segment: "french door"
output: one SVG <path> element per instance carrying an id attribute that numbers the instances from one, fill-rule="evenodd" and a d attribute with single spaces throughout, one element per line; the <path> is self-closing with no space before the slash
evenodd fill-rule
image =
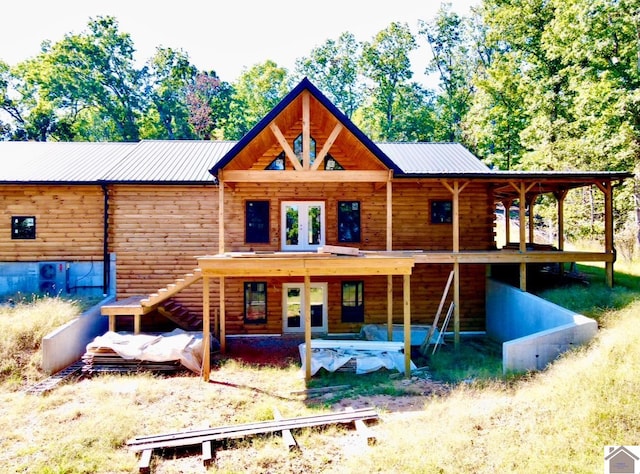
<path id="1" fill-rule="evenodd" d="M 312 251 L 323 245 L 325 241 L 325 215 L 324 202 L 308 201 L 291 201 L 282 203 L 282 219 L 281 223 L 282 235 L 281 250 L 300 251 Z"/>
<path id="2" fill-rule="evenodd" d="M 306 307 L 304 296 L 304 283 L 285 283 L 283 287 L 283 332 L 287 333 L 304 332 L 305 328 L 305 320 L 308 316 L 305 309 Z M 327 332 L 328 328 L 327 319 L 327 283 L 311 283 L 310 293 L 311 299 L 311 313 L 310 315 L 312 331 L 321 332 Z"/>

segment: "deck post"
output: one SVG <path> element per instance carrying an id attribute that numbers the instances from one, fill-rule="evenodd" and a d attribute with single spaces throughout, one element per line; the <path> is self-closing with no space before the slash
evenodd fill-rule
<path id="1" fill-rule="evenodd" d="M 392 179 L 393 173 L 390 169 L 388 180 L 386 184 L 386 250 L 391 252 L 393 243 L 392 242 Z M 393 341 L 393 275 L 387 275 L 387 335 L 388 341 Z"/>
<path id="2" fill-rule="evenodd" d="M 220 331 L 220 341 L 219 339 L 221 353 L 226 354 L 226 316 L 225 277 L 220 277 L 219 299 L 220 311 L 219 319 Z"/>
<path id="3" fill-rule="evenodd" d="M 393 275 L 387 275 L 387 335 L 388 341 L 393 341 Z"/>
<path id="4" fill-rule="evenodd" d="M 210 377 L 210 301 L 210 292 L 209 277 L 205 276 L 203 278 L 203 342 L 202 377 L 205 382 L 208 382 Z"/>
<path id="5" fill-rule="evenodd" d="M 520 181 L 518 191 L 519 189 L 519 251 L 522 253 L 526 253 L 526 234 L 525 230 L 526 214 L 526 196 L 525 183 Z M 521 262 L 520 265 L 520 287 L 521 291 L 526 291 L 527 284 L 526 279 L 526 274 L 527 266 L 525 262 Z"/>
<path id="6" fill-rule="evenodd" d="M 535 205 L 536 195 L 531 195 L 528 200 L 529 214 L 528 226 L 529 230 L 529 241 L 532 245 L 535 241 L 535 228 L 534 209 Z"/>
<path id="7" fill-rule="evenodd" d="M 556 192 L 555 191 L 554 195 L 557 201 L 558 230 L 557 245 L 559 251 L 564 251 L 564 201 L 567 194 L 567 190 L 560 190 Z M 559 274 L 561 278 L 564 274 L 564 263 L 559 262 Z"/>
<path id="8" fill-rule="evenodd" d="M 404 329 L 404 350 L 405 372 L 405 377 L 410 379 L 411 375 L 411 311 L 410 296 L 411 292 L 410 283 L 410 275 L 406 273 L 403 277 L 404 323 L 403 321 Z"/>
<path id="9" fill-rule="evenodd" d="M 510 215 L 510 210 L 513 200 L 507 199 L 502 202 L 504 208 L 505 218 L 505 245 L 508 245 L 510 241 L 510 226 L 511 222 Z"/>
<path id="10" fill-rule="evenodd" d="M 305 339 L 305 380 L 308 381 L 311 379 L 311 354 L 312 350 L 311 345 L 311 288 L 310 275 L 306 274 L 304 277 L 304 303 Z"/>
<path id="11" fill-rule="evenodd" d="M 615 258 L 614 249 L 613 206 L 613 187 L 611 181 L 603 183 L 597 183 L 598 188 L 604 193 L 605 236 L 605 252 L 609 254 L 614 254 L 614 260 L 605 262 L 606 283 L 611 289 L 614 284 L 614 262 Z"/>
<path id="12" fill-rule="evenodd" d="M 225 234 L 224 197 L 224 183 L 222 180 L 222 173 L 220 173 L 218 178 L 219 182 L 218 203 L 218 231 L 219 235 L 218 236 L 219 244 L 218 253 L 222 255 L 225 251 Z"/>

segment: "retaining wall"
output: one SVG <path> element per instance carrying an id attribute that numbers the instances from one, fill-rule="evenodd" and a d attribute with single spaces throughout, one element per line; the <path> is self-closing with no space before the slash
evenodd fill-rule
<path id="1" fill-rule="evenodd" d="M 489 279 L 487 285 L 486 315 L 487 319 L 487 334 L 503 343 L 503 371 L 526 371 L 543 369 L 561 354 L 573 347 L 590 341 L 597 334 L 597 325 L 596 321 L 506 284 Z"/>
<path id="2" fill-rule="evenodd" d="M 58 328 L 45 336 L 42 341 L 42 367 L 45 372 L 50 374 L 55 373 L 81 358 L 86 350 L 86 345 L 93 340 L 96 336 L 104 334 L 108 329 L 108 317 L 101 315 L 100 310 L 102 305 L 112 302 L 116 299 L 112 296 L 107 298 L 83 313 L 77 318 Z"/>

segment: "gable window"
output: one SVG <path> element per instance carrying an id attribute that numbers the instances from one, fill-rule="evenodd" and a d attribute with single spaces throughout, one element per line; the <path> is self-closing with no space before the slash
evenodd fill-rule
<path id="1" fill-rule="evenodd" d="M 338 242 L 361 242 L 360 225 L 360 201 L 338 201 Z"/>
<path id="2" fill-rule="evenodd" d="M 303 137 L 301 133 L 294 141 L 293 145 L 293 149 L 294 153 L 302 165 L 303 163 Z M 310 166 L 314 163 L 316 156 L 316 142 L 314 138 L 310 136 L 310 150 L 309 154 L 310 158 Z"/>
<path id="3" fill-rule="evenodd" d="M 435 201 L 431 201 L 431 224 L 448 223 L 452 223 L 452 201 L 448 200 L 437 201 L 433 200 Z"/>
<path id="4" fill-rule="evenodd" d="M 364 322 L 364 281 L 346 281 L 342 283 L 342 322 Z"/>
<path id="5" fill-rule="evenodd" d="M 34 239 L 36 238 L 36 220 L 35 216 L 12 216 L 11 221 L 11 239 L 19 239 L 23 240 Z"/>
<path id="6" fill-rule="evenodd" d="M 286 157 L 284 152 L 281 152 L 266 168 L 266 170 L 285 170 L 286 168 Z"/>
<path id="7" fill-rule="evenodd" d="M 251 324 L 262 324 L 266 323 L 267 317 L 267 305 L 266 292 L 267 286 L 266 282 L 244 282 L 244 322 Z"/>
<path id="8" fill-rule="evenodd" d="M 245 243 L 270 243 L 269 229 L 270 227 L 269 216 L 269 201 L 246 201 L 245 218 Z"/>
<path id="9" fill-rule="evenodd" d="M 305 201 L 282 202 L 281 219 L 281 229 L 282 241 L 281 246 L 282 250 L 293 250 L 302 251 L 315 250 L 320 246 L 324 245 L 325 239 L 325 214 L 323 202 Z"/>

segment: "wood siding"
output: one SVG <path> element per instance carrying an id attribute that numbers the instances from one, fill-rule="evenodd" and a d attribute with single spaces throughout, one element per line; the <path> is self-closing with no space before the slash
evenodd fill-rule
<path id="1" fill-rule="evenodd" d="M 103 237 L 104 201 L 101 186 L 26 185 L 14 186 L 4 186 L 0 198 L 0 261 L 22 262 L 52 260 L 77 261 L 98 261 L 103 259 Z M 32 240 L 11 240 L 11 216 L 36 216 L 36 238 Z"/>
<path id="2" fill-rule="evenodd" d="M 217 253 L 218 237 L 218 187 L 203 186 L 114 185 L 109 189 L 110 209 L 110 251 L 115 253 L 117 268 L 117 299 L 138 295 L 148 295 L 197 268 L 196 256 Z M 176 299 L 193 311 L 202 311 L 202 283 L 196 283 L 179 294 Z"/>

